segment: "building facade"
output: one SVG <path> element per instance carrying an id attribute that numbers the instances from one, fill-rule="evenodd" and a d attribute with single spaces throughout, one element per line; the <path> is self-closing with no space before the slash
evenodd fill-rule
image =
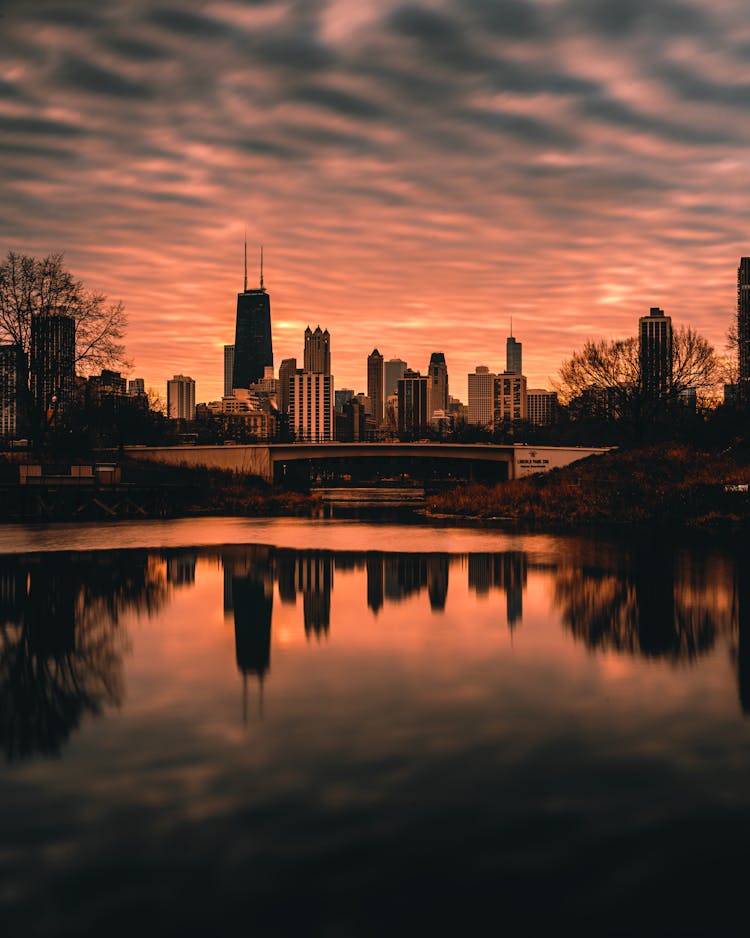
<path id="1" fill-rule="evenodd" d="M 304 372 L 330 375 L 331 371 L 330 336 L 328 330 L 321 330 L 319 325 L 313 332 L 308 326 L 305 331 L 304 338 Z"/>
<path id="2" fill-rule="evenodd" d="M 224 396 L 231 395 L 233 388 L 234 354 L 235 345 L 224 345 Z"/>
<path id="3" fill-rule="evenodd" d="M 285 414 L 289 413 L 290 389 L 290 381 L 295 374 L 297 369 L 297 358 L 283 359 L 279 368 L 278 391 L 278 406 L 280 413 Z"/>
<path id="4" fill-rule="evenodd" d="M 403 377 L 407 367 L 407 362 L 400 359 L 396 358 L 385 361 L 384 368 L 384 400 L 390 396 L 398 394 L 398 381 Z"/>
<path id="5" fill-rule="evenodd" d="M 329 374 L 302 371 L 295 374 L 290 381 L 290 401 L 289 408 L 290 426 L 296 440 L 302 442 L 327 442 L 333 440 L 334 423 L 333 408 L 333 377 Z"/>
<path id="6" fill-rule="evenodd" d="M 143 378 L 133 378 L 128 381 L 128 388 L 127 393 L 130 395 L 145 395 L 146 392 L 145 387 L 145 382 Z"/>
<path id="7" fill-rule="evenodd" d="M 195 382 L 190 376 L 176 375 L 167 382 L 167 415 L 169 419 L 177 419 L 191 421 L 195 419 Z"/>
<path id="8" fill-rule="evenodd" d="M 527 421 L 534 426 L 549 426 L 555 423 L 557 415 L 558 398 L 557 393 L 543 389 L 527 389 Z"/>
<path id="9" fill-rule="evenodd" d="M 398 382 L 398 428 L 400 432 L 414 431 L 427 425 L 428 419 L 427 410 L 428 378 L 407 368 L 402 378 Z"/>
<path id="10" fill-rule="evenodd" d="M 446 411 L 448 407 L 448 372 L 444 352 L 432 352 L 428 368 L 428 420 L 435 411 Z"/>
<path id="11" fill-rule="evenodd" d="M 376 347 L 367 359 L 367 395 L 372 403 L 372 413 L 376 426 L 382 425 L 384 418 L 384 359 Z"/>
<path id="12" fill-rule="evenodd" d="M 737 273 L 737 327 L 738 349 L 738 382 L 737 395 L 739 402 L 747 405 L 750 401 L 750 257 L 741 257 Z"/>
<path id="13" fill-rule="evenodd" d="M 639 348 L 641 375 L 644 393 L 649 397 L 658 398 L 666 396 L 671 386 L 672 372 L 672 351 L 673 343 L 671 318 L 665 315 L 663 310 L 653 306 L 648 315 L 639 319 Z"/>
<path id="14" fill-rule="evenodd" d="M 25 372 L 23 365 L 24 353 L 20 345 L 11 344 L 9 345 L 0 345 L 0 436 L 9 439 L 16 438 L 23 421 L 21 415 L 22 407 L 21 403 L 22 399 L 21 393 Z"/>
<path id="15" fill-rule="evenodd" d="M 494 384 L 496 376 L 487 366 L 477 366 L 474 373 L 468 374 L 468 403 L 467 422 L 484 426 L 493 425 L 495 409 L 494 398 L 495 389 Z"/>
<path id="16" fill-rule="evenodd" d="M 31 319 L 30 355 L 31 389 L 34 405 L 38 412 L 45 414 L 48 424 L 71 402 L 75 388 L 75 320 L 67 315 L 33 315 Z"/>
<path id="17" fill-rule="evenodd" d="M 503 423 L 516 423 L 526 421 L 527 417 L 527 396 L 526 377 L 520 374 L 505 373 L 495 377 L 494 386 L 494 423 L 496 427 Z"/>

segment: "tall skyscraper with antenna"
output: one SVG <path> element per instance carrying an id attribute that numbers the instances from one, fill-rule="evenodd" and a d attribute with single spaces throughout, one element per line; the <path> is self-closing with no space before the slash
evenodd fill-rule
<path id="1" fill-rule="evenodd" d="M 265 366 L 273 366 L 270 306 L 270 299 L 264 285 L 263 272 L 263 249 L 260 254 L 260 276 L 259 287 L 255 289 L 248 289 L 247 276 L 247 243 L 245 238 L 244 253 L 244 289 L 237 297 L 236 323 L 232 388 L 247 388 L 251 384 L 263 379 Z"/>
<path id="2" fill-rule="evenodd" d="M 517 341 L 513 336 L 512 318 L 510 324 L 510 334 L 506 341 L 506 373 L 522 374 L 522 343 Z"/>

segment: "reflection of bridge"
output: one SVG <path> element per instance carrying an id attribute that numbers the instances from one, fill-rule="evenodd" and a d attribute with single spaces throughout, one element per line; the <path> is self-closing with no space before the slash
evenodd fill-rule
<path id="1" fill-rule="evenodd" d="M 283 481 L 289 474 L 299 475 L 299 468 L 309 477 L 310 467 L 323 465 L 343 471 L 364 461 L 374 464 L 377 460 L 399 472 L 421 472 L 425 475 L 436 462 L 447 468 L 452 463 L 463 468 L 463 474 L 473 478 L 476 474 L 489 481 L 500 481 L 563 466 L 590 455 L 606 452 L 600 448 L 481 444 L 421 443 L 307 443 L 252 445 L 196 445 L 165 447 L 135 446 L 125 447 L 129 457 L 171 465 L 181 465 L 229 470 L 245 475 L 254 475 L 271 482 Z"/>

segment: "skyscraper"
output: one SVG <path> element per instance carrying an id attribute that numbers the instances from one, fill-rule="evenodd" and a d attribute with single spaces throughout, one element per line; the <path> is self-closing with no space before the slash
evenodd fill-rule
<path id="1" fill-rule="evenodd" d="M 264 286 L 263 275 L 263 257 L 261 248 L 260 280 L 258 289 L 247 289 L 247 251 L 245 242 L 245 266 L 244 289 L 237 297 L 236 325 L 232 379 L 232 388 L 247 388 L 252 384 L 263 379 L 265 366 L 273 366 L 270 308 L 270 299 Z"/>
<path id="2" fill-rule="evenodd" d="M 398 382 L 404 375 L 407 365 L 406 361 L 399 359 L 392 359 L 385 362 L 384 367 L 384 398 L 386 399 L 392 395 L 396 395 L 398 390 Z"/>
<path id="3" fill-rule="evenodd" d="M 0 345 L 0 436 L 11 438 L 17 437 L 20 420 L 21 384 L 25 370 L 22 366 L 24 353 L 20 345 L 12 344 L 8 345 Z"/>
<path id="4" fill-rule="evenodd" d="M 648 316 L 639 319 L 639 347 L 641 374 L 644 393 L 650 397 L 657 398 L 665 396 L 670 387 L 672 375 L 672 327 L 671 318 L 665 315 L 663 310 L 653 306 Z"/>
<path id="5" fill-rule="evenodd" d="M 468 414 L 467 419 L 469 423 L 486 426 L 494 424 L 494 384 L 496 375 L 488 370 L 488 366 L 477 366 L 474 373 L 468 374 Z"/>
<path id="6" fill-rule="evenodd" d="M 290 379 L 295 375 L 297 368 L 297 361 L 295 357 L 290 359 L 283 359 L 279 368 L 278 395 L 278 406 L 280 413 L 287 414 L 289 410 L 290 394 Z"/>
<path id="7" fill-rule="evenodd" d="M 224 396 L 231 396 L 233 389 L 233 381 L 234 359 L 235 345 L 224 345 Z"/>
<path id="8" fill-rule="evenodd" d="M 62 314 L 33 315 L 31 319 L 30 363 L 32 396 L 37 412 L 45 413 L 49 421 L 71 401 L 75 384 L 75 322 L 73 318 Z"/>
<path id="9" fill-rule="evenodd" d="M 428 390 L 427 415 L 428 421 L 436 410 L 447 411 L 448 405 L 448 373 L 444 353 L 440 352 L 432 352 L 428 368 Z"/>
<path id="10" fill-rule="evenodd" d="M 325 442 L 333 440 L 333 377 L 328 374 L 297 371 L 291 379 L 289 411 L 290 425 L 296 440 L 307 442 Z"/>
<path id="11" fill-rule="evenodd" d="M 376 347 L 367 359 L 367 395 L 372 403 L 372 415 L 375 421 L 375 425 L 380 426 L 384 421 L 384 359 Z"/>
<path id="12" fill-rule="evenodd" d="M 511 334 L 506 341 L 506 372 L 514 374 L 522 374 L 522 343 L 517 341 L 512 335 L 512 325 L 511 327 Z"/>
<path id="13" fill-rule="evenodd" d="M 314 333 L 308 326 L 305 331 L 304 342 L 304 371 L 312 373 L 326 374 L 330 375 L 331 371 L 330 342 L 330 336 L 327 329 L 322 331 L 318 325 Z"/>
<path id="14" fill-rule="evenodd" d="M 195 382 L 190 376 L 176 375 L 167 382 L 167 415 L 170 419 L 195 420 Z"/>
<path id="15" fill-rule="evenodd" d="M 398 431 L 412 431 L 427 425 L 427 387 L 428 379 L 417 372 L 407 369 L 402 377 L 398 382 Z"/>
<path id="16" fill-rule="evenodd" d="M 746 405 L 750 402 L 750 257 L 741 257 L 737 273 L 737 326 L 738 348 L 738 396 L 740 401 Z"/>

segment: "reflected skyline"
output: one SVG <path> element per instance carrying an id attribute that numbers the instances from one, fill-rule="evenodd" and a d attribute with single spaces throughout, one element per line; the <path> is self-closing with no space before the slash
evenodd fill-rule
<path id="1" fill-rule="evenodd" d="M 177 595 L 199 590 L 201 563 L 221 568 L 221 617 L 233 627 L 234 664 L 242 680 L 246 720 L 248 682 L 257 682 L 261 715 L 263 688 L 271 680 L 275 629 L 283 616 L 285 643 L 291 639 L 289 614 L 300 618 L 304 644 L 333 645 L 338 640 L 334 593 L 342 577 L 342 613 L 357 618 L 366 607 L 375 621 L 414 600 L 422 614 L 463 620 L 470 636 L 476 616 L 489 599 L 489 613 L 511 636 L 524 622 L 526 595 L 533 583 L 547 595 L 563 632 L 592 652 L 692 665 L 714 652 L 720 639 L 728 645 L 742 713 L 750 712 L 750 607 L 746 556 L 700 559 L 682 549 L 639 545 L 635 550 L 604 545 L 579 554 L 574 547 L 552 562 L 521 550 L 467 554 L 305 550 L 254 546 L 0 557 L 0 693 L 2 701 L 1 742 L 7 761 L 38 755 L 57 756 L 84 716 L 101 716 L 121 706 L 125 696 L 124 662 L 130 640 L 120 621 L 126 612 L 157 619 Z"/>

